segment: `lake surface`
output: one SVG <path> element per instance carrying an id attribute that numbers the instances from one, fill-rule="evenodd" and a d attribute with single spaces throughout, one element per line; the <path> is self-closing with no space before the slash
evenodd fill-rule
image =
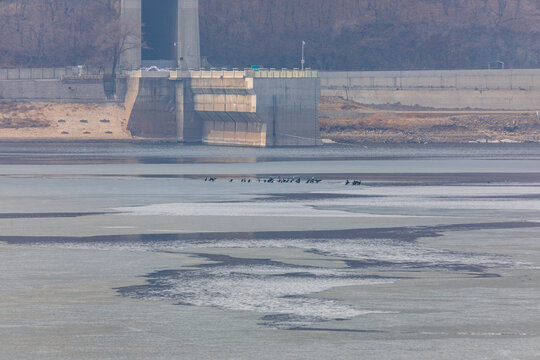
<path id="1" fill-rule="evenodd" d="M 540 145 L 531 144 L 331 146 L 304 149 L 288 148 L 264 149 L 153 144 L 0 143 L 0 348 L 5 359 L 488 359 L 540 359 Z M 359 186 L 346 185 L 346 181 L 362 180 Z"/>

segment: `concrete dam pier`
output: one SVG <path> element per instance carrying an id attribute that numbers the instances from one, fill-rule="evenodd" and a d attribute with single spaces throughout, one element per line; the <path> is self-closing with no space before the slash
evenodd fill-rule
<path id="1" fill-rule="evenodd" d="M 256 71 L 201 70 L 198 0 L 122 0 L 122 24 L 127 29 L 135 29 L 130 35 L 130 44 L 121 59 L 121 65 L 128 78 L 129 90 L 133 106 L 128 123 L 128 129 L 134 137 L 147 138 L 175 139 L 181 142 L 201 142 L 207 144 L 259 146 L 311 146 L 320 144 L 317 108 L 320 95 L 320 82 L 316 71 L 260 70 Z M 157 65 L 173 69 L 168 71 L 150 71 L 138 70 L 143 66 Z M 141 47 L 142 43 L 148 44 L 146 48 Z"/>
<path id="2" fill-rule="evenodd" d="M 115 77 L 105 76 L 102 69 L 83 66 L 56 68 L 0 69 L 0 139 L 131 140 L 158 140 L 221 145 L 259 146 L 312 146 L 321 144 L 318 117 L 319 98 L 340 98 L 375 110 L 418 111 L 512 111 L 517 118 L 523 112 L 536 113 L 540 110 L 540 69 L 500 70 L 333 72 L 263 69 L 229 70 L 201 69 L 198 0 L 122 0 L 120 21 L 127 36 Z M 338 117 L 363 116 L 342 108 L 323 114 L 326 118 Z"/>
<path id="3" fill-rule="evenodd" d="M 198 0 L 121 0 L 121 21 L 125 44 L 119 60 L 119 71 L 112 77 L 103 75 L 103 69 L 92 69 L 84 66 L 52 69 L 0 69 L 0 138 L 23 139 L 146 139 L 222 145 L 258 146 L 312 146 L 321 144 L 318 123 L 318 106 L 320 95 L 320 80 L 316 71 L 260 69 L 230 70 L 201 70 Z"/>
<path id="4" fill-rule="evenodd" d="M 134 137 L 173 140 L 181 142 L 217 145 L 268 146 L 311 146 L 320 145 L 317 110 L 320 93 L 318 73 L 314 71 L 276 70 L 243 71 L 235 70 L 210 71 L 198 70 L 186 71 L 178 70 L 153 72 L 136 70 L 129 72 L 128 97 L 132 98 L 133 106 L 128 123 L 128 129 Z"/>

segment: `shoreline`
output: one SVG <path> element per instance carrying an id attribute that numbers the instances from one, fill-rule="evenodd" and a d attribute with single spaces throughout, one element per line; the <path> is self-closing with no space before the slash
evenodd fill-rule
<path id="1" fill-rule="evenodd" d="M 450 143 L 463 144 L 473 144 L 536 143 L 540 143 L 540 118 L 536 111 L 531 110 L 515 111 L 500 110 L 440 109 L 409 107 L 398 104 L 381 106 L 377 105 L 363 104 L 337 97 L 322 97 L 319 106 L 319 123 L 322 137 L 326 143 L 359 144 L 446 144 Z"/>

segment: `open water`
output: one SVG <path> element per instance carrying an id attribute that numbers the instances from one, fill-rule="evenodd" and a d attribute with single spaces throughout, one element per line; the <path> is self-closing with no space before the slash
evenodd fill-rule
<path id="1" fill-rule="evenodd" d="M 540 359 L 540 145 L 524 144 L 420 145 L 263 149 L 145 144 L 63 144 L 9 143 L 0 145 L 0 342 L 1 359 L 475 359 Z M 362 180 L 362 186 L 345 185 L 347 181 Z"/>

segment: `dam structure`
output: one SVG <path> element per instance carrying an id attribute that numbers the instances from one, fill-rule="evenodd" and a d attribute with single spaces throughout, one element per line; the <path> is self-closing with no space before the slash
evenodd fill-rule
<path id="1" fill-rule="evenodd" d="M 119 69 L 115 77 L 106 76 L 102 68 L 87 66 L 72 66 L 56 68 L 18 68 L 0 69 L 0 140 L 34 139 L 49 140 L 142 140 L 246 146 L 312 146 L 321 144 L 318 121 L 320 98 L 341 98 L 369 108 L 436 112 L 454 110 L 492 113 L 537 114 L 540 109 L 540 69 L 452 70 L 319 72 L 314 70 L 282 69 L 202 69 L 200 48 L 198 0 L 121 0 L 121 25 L 126 41 L 119 60 Z"/>
<path id="2" fill-rule="evenodd" d="M 228 145 L 263 146 L 312 146 L 320 144 L 317 109 L 320 95 L 320 82 L 317 71 L 279 70 L 201 70 L 198 0 L 122 0 L 122 27 L 129 30 L 126 50 L 121 55 L 120 66 L 128 81 L 127 87 L 133 106 L 128 121 L 128 129 L 133 137 L 142 138 L 175 139 L 180 142 Z M 154 65 L 153 71 L 144 70 Z"/>
<path id="3" fill-rule="evenodd" d="M 248 69 L 201 69 L 198 0 L 121 0 L 120 29 L 121 47 L 117 71 L 87 66 L 72 66 L 61 68 L 0 69 L 0 139 L 83 140 L 141 140 L 247 146 L 312 146 L 321 144 L 318 123 L 318 106 L 320 95 L 320 81 L 317 71 L 281 70 L 252 68 Z"/>

